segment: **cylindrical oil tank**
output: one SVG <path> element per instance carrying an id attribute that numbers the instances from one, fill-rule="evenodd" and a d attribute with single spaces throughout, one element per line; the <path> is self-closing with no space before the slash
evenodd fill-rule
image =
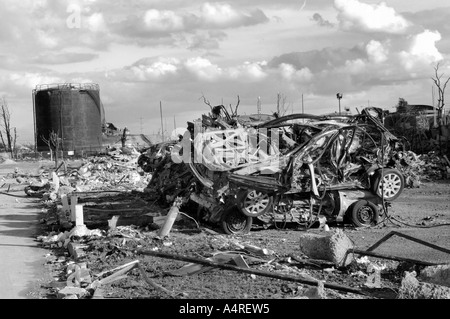
<path id="1" fill-rule="evenodd" d="M 98 84 L 71 84 L 38 85 L 33 91 L 35 124 L 35 140 L 38 151 L 48 151 L 48 146 L 44 139 L 48 140 L 51 132 L 55 133 L 61 138 L 60 151 L 73 151 L 77 153 L 84 151 L 90 151 L 95 152 L 102 149 L 102 125 L 104 121 L 104 110 L 100 99 L 99 88 Z"/>

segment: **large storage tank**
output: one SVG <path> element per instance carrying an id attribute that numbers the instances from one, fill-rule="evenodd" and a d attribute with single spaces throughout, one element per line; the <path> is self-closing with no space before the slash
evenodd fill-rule
<path id="1" fill-rule="evenodd" d="M 38 85 L 33 92 L 33 98 L 35 125 L 35 141 L 38 151 L 48 151 L 48 146 L 44 141 L 42 137 L 48 140 L 49 136 L 52 131 L 58 134 L 62 141 L 60 146 L 60 150 L 66 152 L 74 151 L 75 153 L 79 153 L 89 151 L 95 152 L 101 150 L 102 146 L 102 127 L 104 120 L 104 112 L 100 97 L 98 84 L 69 84 Z"/>

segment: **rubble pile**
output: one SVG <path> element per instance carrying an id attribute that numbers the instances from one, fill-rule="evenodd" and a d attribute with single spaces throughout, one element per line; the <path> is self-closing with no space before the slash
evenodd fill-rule
<path id="1" fill-rule="evenodd" d="M 438 155 L 434 150 L 426 154 L 417 155 L 417 154 L 411 151 L 402 151 L 396 153 L 393 158 L 395 163 L 395 167 L 403 173 L 405 180 L 405 185 L 408 187 L 420 187 L 422 181 L 432 181 L 450 178 L 450 163 L 445 155 L 443 156 Z"/>
<path id="2" fill-rule="evenodd" d="M 75 192 L 84 192 L 110 190 L 124 191 L 131 190 L 138 190 L 142 191 L 147 185 L 151 178 L 151 174 L 145 174 L 137 165 L 137 158 L 140 153 L 135 153 L 128 155 L 123 154 L 119 151 L 113 151 L 104 156 L 95 156 L 84 159 L 74 167 L 68 166 L 66 162 L 63 162 L 58 169 L 44 168 L 40 169 L 37 175 L 23 174 L 14 173 L 18 183 L 29 185 L 25 189 L 26 195 L 37 197 L 44 197 L 44 200 L 55 200 L 63 194 Z M 64 164 L 64 168 L 60 167 Z"/>
<path id="3" fill-rule="evenodd" d="M 358 289 L 366 286 L 371 271 L 368 266 L 369 261 L 364 264 L 357 263 L 351 264 L 354 270 L 358 269 L 362 276 L 352 276 L 352 288 L 347 289 L 356 293 L 340 291 L 347 288 L 337 285 L 331 289 L 329 283 L 343 275 L 347 276 L 344 271 L 328 267 L 306 267 L 287 255 L 287 251 L 259 247 L 252 239 L 233 236 L 225 236 L 203 229 L 190 233 L 185 232 L 187 225 L 178 221 L 170 237 L 160 238 L 157 231 L 132 226 L 120 227 L 106 231 L 92 230 L 78 236 L 72 231 L 58 234 L 52 233 L 37 238 L 45 247 L 53 247 L 53 254 L 47 255 L 48 263 L 53 265 L 60 275 L 45 286 L 54 298 L 66 299 L 133 298 L 144 296 L 151 298 L 201 298 L 214 299 L 233 294 L 228 289 L 234 289 L 240 293 L 246 291 L 242 298 L 350 299 L 373 298 L 369 295 L 358 293 Z M 183 263 L 151 257 L 151 254 L 159 254 L 174 258 L 186 259 L 191 258 L 194 262 Z M 221 289 L 209 290 L 207 282 L 218 282 L 224 285 Z M 370 287 L 377 290 L 392 284 L 380 279 L 378 287 Z M 220 265 L 235 272 L 219 271 Z M 392 268 L 381 274 L 396 271 Z M 303 281 L 313 283 L 302 285 Z M 236 285 L 228 285 L 237 280 Z M 268 289 L 269 286 L 279 288 Z"/>
<path id="4" fill-rule="evenodd" d="M 47 256 L 48 263 L 58 274 L 52 282 L 44 285 L 50 297 L 64 299 L 133 298 L 168 299 L 208 299 L 225 298 L 288 299 L 353 299 L 444 298 L 448 288 L 424 283 L 433 280 L 442 284 L 442 275 L 449 267 L 427 267 L 421 276 L 420 294 L 417 279 L 412 283 L 404 269 L 410 269 L 411 264 L 372 258 L 351 256 L 351 263 L 344 266 L 326 260 L 312 259 L 297 247 L 294 251 L 289 240 L 284 240 L 284 245 L 271 241 L 261 241 L 259 236 L 224 236 L 204 227 L 194 228 L 193 222 L 183 217 L 176 222 L 169 236 L 159 237 L 159 230 L 148 227 L 120 226 L 104 230 L 86 228 L 56 233 L 37 237 L 44 247 L 52 248 L 52 253 Z M 433 293 L 423 296 L 431 288 Z"/>
<path id="5" fill-rule="evenodd" d="M 141 199 L 135 194 L 142 195 L 153 175 L 143 172 L 137 164 L 137 160 L 140 153 L 132 150 L 125 152 L 120 149 L 113 149 L 106 154 L 90 157 L 80 160 L 63 161 L 58 168 L 42 166 L 35 174 L 21 173 L 16 169 L 9 177 L 14 178 L 28 196 L 42 199 L 45 213 L 41 222 L 53 227 L 59 227 L 63 229 L 70 229 L 73 225 L 74 220 L 71 220 L 67 206 L 72 202 L 72 196 L 76 196 L 75 204 L 83 204 L 85 209 L 84 218 L 88 226 L 108 225 L 106 221 L 116 214 L 121 217 L 118 225 L 129 224 L 134 222 L 138 225 L 143 222 L 152 223 L 152 217 L 137 218 L 151 211 L 142 209 L 150 206 L 147 201 Z M 117 198 L 111 198 L 111 194 L 115 194 Z M 161 216 L 160 211 L 155 216 Z M 105 205 L 97 205 L 101 202 Z"/>

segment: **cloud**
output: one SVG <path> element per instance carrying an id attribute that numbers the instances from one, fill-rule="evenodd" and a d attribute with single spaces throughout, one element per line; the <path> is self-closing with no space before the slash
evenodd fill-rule
<path id="1" fill-rule="evenodd" d="M 248 26 L 268 22 L 269 20 L 265 14 L 261 10 L 257 9 L 247 13 L 239 12 L 230 5 L 225 3 L 213 3 L 205 2 L 201 8 L 199 16 L 200 24 L 205 27 L 211 27 L 226 28 L 242 26 Z"/>
<path id="2" fill-rule="evenodd" d="M 217 47 L 219 41 L 223 40 L 224 36 L 212 36 L 214 31 L 220 29 L 228 29 L 255 25 L 268 22 L 269 20 L 261 10 L 257 9 L 247 12 L 236 9 L 229 4 L 221 3 L 210 3 L 206 2 L 197 11 L 193 10 L 188 12 L 181 10 L 166 10 L 150 9 L 141 14 L 128 15 L 125 19 L 110 23 L 110 31 L 121 36 L 122 41 L 136 41 L 141 44 L 146 45 L 150 44 L 155 38 L 164 38 L 168 40 L 166 44 L 173 43 L 188 43 L 188 48 L 193 48 L 197 49 L 205 47 L 210 48 Z M 197 36 L 197 40 L 189 35 L 193 34 L 202 31 L 201 35 Z M 183 37 L 187 38 L 183 42 Z M 194 40 L 195 43 L 190 43 Z"/>
<path id="3" fill-rule="evenodd" d="M 324 19 L 319 13 L 314 13 L 313 17 L 312 18 L 313 21 L 316 21 L 319 26 L 330 27 L 330 28 L 334 27 L 334 24 L 330 22 L 329 21 Z"/>
<path id="4" fill-rule="evenodd" d="M 180 63 L 178 59 L 170 58 L 165 58 L 160 57 L 156 58 L 148 58 L 142 59 L 138 61 L 131 66 L 125 69 L 132 73 L 127 72 L 126 77 L 129 79 L 139 81 L 163 80 L 170 76 L 174 75 L 178 72 Z"/>
<path id="5" fill-rule="evenodd" d="M 397 34 L 402 34 L 406 32 L 411 23 L 400 15 L 391 7 L 388 7 L 383 1 L 379 4 L 369 4 L 363 3 L 357 0 L 334 0 L 335 8 L 339 11 L 338 15 L 338 19 L 340 23 L 340 27 L 344 30 L 348 30 L 361 32 L 377 32 Z"/>
<path id="6" fill-rule="evenodd" d="M 144 16 L 144 21 L 145 25 L 149 31 L 164 32 L 170 32 L 179 31 L 184 29 L 184 24 L 183 17 L 179 15 L 172 11 L 160 11 L 152 9 L 146 12 Z"/>
<path id="7" fill-rule="evenodd" d="M 142 59 L 122 69 L 107 72 L 107 77 L 116 81 L 145 82 L 154 81 L 158 82 L 167 81 L 174 82 L 174 80 L 184 84 L 193 82 L 204 83 L 237 82 L 241 83 L 258 82 L 264 80 L 268 75 L 265 69 L 267 68 L 267 62 L 263 61 L 245 62 L 238 65 L 226 67 L 222 67 L 206 58 L 197 56 L 181 60 L 175 58 L 165 57 L 155 57 Z"/>
<path id="8" fill-rule="evenodd" d="M 375 63 L 380 63 L 385 62 L 388 58 L 388 49 L 380 42 L 375 40 L 371 40 L 366 46 L 366 50 L 368 57 L 369 60 Z"/>
<path id="9" fill-rule="evenodd" d="M 310 71 L 308 67 L 305 67 L 299 70 L 296 70 L 295 67 L 289 64 L 285 63 L 281 63 L 279 66 L 279 71 L 282 77 L 283 78 L 289 81 L 301 82 L 305 82 L 306 83 L 311 81 L 313 77 L 313 75 L 311 71 Z"/>
<path id="10" fill-rule="evenodd" d="M 83 62 L 92 60 L 98 58 L 98 54 L 92 53 L 60 53 L 46 52 L 48 53 L 38 55 L 31 60 L 35 63 L 42 64 L 63 64 Z"/>
<path id="11" fill-rule="evenodd" d="M 261 62 L 247 62 L 237 67 L 229 68 L 228 73 L 230 78 L 241 81 L 252 81 L 257 82 L 262 80 L 268 76 L 263 68 L 268 64 L 264 61 Z"/>
<path id="12" fill-rule="evenodd" d="M 66 82 L 61 78 L 56 76 L 39 73 L 22 72 L 20 73 L 12 73 L 9 75 L 9 79 L 15 86 L 19 86 L 23 87 L 27 89 L 34 89 L 37 85 L 46 84 L 62 83 Z"/>
<path id="13" fill-rule="evenodd" d="M 346 61 L 361 58 L 365 58 L 366 56 L 365 48 L 361 45 L 358 45 L 351 48 L 326 48 L 319 50 L 313 50 L 302 52 L 292 52 L 275 57 L 267 64 L 271 68 L 277 68 L 280 64 L 284 63 L 292 65 L 298 70 L 307 67 L 311 72 L 315 73 L 345 65 Z"/>
<path id="14" fill-rule="evenodd" d="M 201 80 L 209 81 L 213 81 L 217 79 L 221 76 L 223 72 L 221 68 L 214 64 L 213 64 L 207 59 L 199 57 L 194 57 L 196 58 L 191 58 L 187 60 L 184 64 L 185 68 L 196 77 Z"/>
<path id="15" fill-rule="evenodd" d="M 227 38 L 227 34 L 223 31 L 217 30 L 203 31 L 197 31 L 197 32 L 193 34 L 189 33 L 184 33 L 179 35 L 175 35 L 176 42 L 180 44 L 181 47 L 185 47 L 190 50 L 206 50 L 208 51 L 218 49 L 221 41 L 225 40 Z"/>
<path id="16" fill-rule="evenodd" d="M 415 36 L 410 51 L 411 54 L 425 59 L 431 62 L 435 62 L 440 60 L 443 58 L 441 53 L 437 49 L 435 45 L 437 41 L 441 40 L 441 36 L 439 32 L 435 31 L 425 30 L 425 31 Z"/>
<path id="17" fill-rule="evenodd" d="M 106 22 L 102 13 L 94 13 L 87 18 L 87 28 L 93 32 L 104 32 L 108 31 L 108 28 Z"/>
<path id="18" fill-rule="evenodd" d="M 435 31 L 426 30 L 412 37 L 412 40 L 409 48 L 400 52 L 399 54 L 402 63 L 406 69 L 411 70 L 421 65 L 427 67 L 431 64 L 439 61 L 443 59 L 443 57 L 436 47 L 436 42 L 441 41 L 441 36 L 439 32 Z"/>

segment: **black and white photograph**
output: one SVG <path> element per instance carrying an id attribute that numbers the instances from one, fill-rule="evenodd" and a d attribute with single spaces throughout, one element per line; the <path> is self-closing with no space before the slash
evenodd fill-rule
<path id="1" fill-rule="evenodd" d="M 54 300 L 73 299 L 144 300 L 143 310 L 156 309 L 167 316 L 276 316 L 282 309 L 294 313 L 305 306 L 332 312 L 334 307 L 321 307 L 321 302 L 362 302 L 425 299 L 450 299 L 450 107 L 450 3 L 443 0 L 219 0 L 22 0 L 0 0 L 0 299 Z"/>

